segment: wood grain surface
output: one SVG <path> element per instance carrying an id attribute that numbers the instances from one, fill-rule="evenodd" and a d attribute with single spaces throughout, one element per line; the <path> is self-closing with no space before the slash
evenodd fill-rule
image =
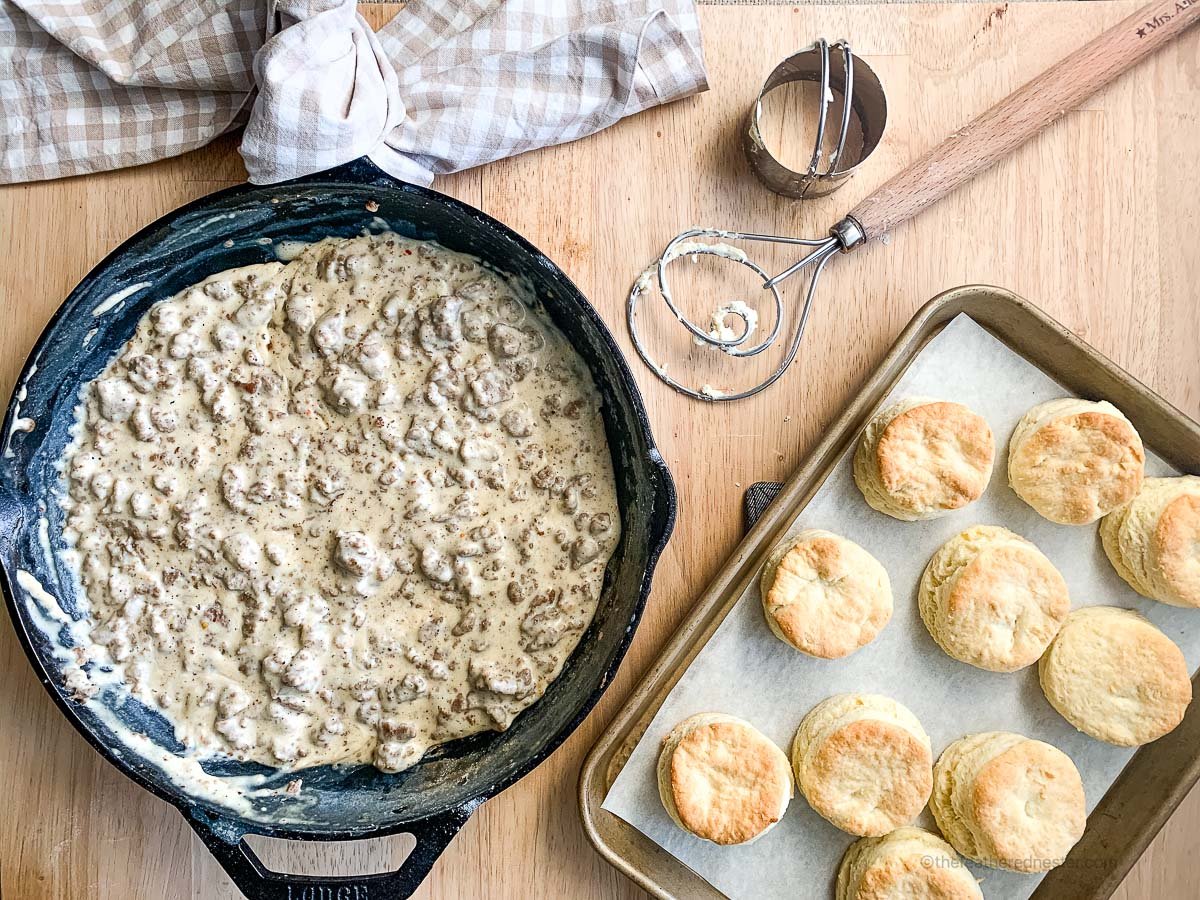
<path id="1" fill-rule="evenodd" d="M 1035 77 L 930 150 L 859 203 L 849 214 L 859 223 L 868 241 L 888 232 L 994 164 L 1039 131 L 1085 102 L 1092 94 L 1200 21 L 1200 5 L 1179 6 L 1177 0 L 1154 0 Z"/>
<path id="2" fill-rule="evenodd" d="M 741 492 L 754 480 L 781 478 L 795 467 L 920 304 L 946 287 L 974 281 L 1001 284 L 1035 301 L 1189 414 L 1200 418 L 1200 260 L 1194 239 L 1200 224 L 1200 35 L 1197 28 L 1122 78 L 980 178 L 889 236 L 829 266 L 798 362 L 771 392 L 736 406 L 702 405 L 673 395 L 634 360 L 658 441 L 680 488 L 680 519 L 631 650 L 607 695 L 574 735 L 538 770 L 479 810 L 449 848 L 418 895 L 423 898 L 610 898 L 640 895 L 591 851 L 578 822 L 574 787 L 582 756 L 693 599 L 741 536 Z M 769 7 L 709 6 L 701 8 L 712 92 L 634 117 L 595 137 L 444 179 L 436 186 L 510 223 L 558 262 L 594 302 L 628 350 L 622 303 L 631 281 L 676 231 L 697 223 L 815 236 L 896 171 L 1048 65 L 1134 10 L 1138 2 Z M 177 900 L 239 896 L 174 809 L 138 788 L 98 757 L 61 717 L 38 685 L 10 628 L 0 627 L 0 892 L 5 899 Z M 64 296 L 114 245 L 167 210 L 245 177 L 231 137 L 199 152 L 138 169 L 0 190 L 0 230 L 9 248 L 0 270 L 0 387 L 6 396 L 33 341 Z M 799 203 L 769 195 L 751 177 L 738 151 L 737 127 L 764 77 L 777 60 L 820 35 L 848 38 L 878 72 L 888 92 L 891 122 L 882 145 L 848 185 L 828 199 Z M 1200 895 L 1200 792 L 1192 792 L 1115 895 L 1122 900 L 1186 900 Z M 349 873 L 395 866 L 407 839 L 316 848 L 273 844 L 263 851 L 267 863 L 282 870 Z M 648 309 L 648 331 L 672 366 L 694 366 L 700 378 L 725 387 L 755 374 L 683 341 Z M 791 258 L 782 250 L 759 254 L 767 269 L 782 268 Z M 364 12 L 379 25 L 395 7 L 371 6 Z M 709 290 L 689 308 L 699 316 L 714 304 Z M 794 303 L 800 284 L 785 282 L 785 297 Z"/>

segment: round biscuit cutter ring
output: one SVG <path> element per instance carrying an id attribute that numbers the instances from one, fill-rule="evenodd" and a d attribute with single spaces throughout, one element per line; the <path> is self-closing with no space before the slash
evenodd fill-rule
<path id="1" fill-rule="evenodd" d="M 867 63 L 854 55 L 847 40 L 840 40 L 832 44 L 821 38 L 809 47 L 785 59 L 771 72 L 748 113 L 743 136 L 743 149 L 753 172 L 767 188 L 786 197 L 801 199 L 823 197 L 835 191 L 878 146 L 885 130 L 887 118 L 887 101 L 881 82 Z M 767 148 L 762 132 L 764 98 L 778 87 L 794 82 L 814 82 L 820 86 L 813 152 L 806 170 L 797 172 L 787 167 Z M 838 126 L 837 139 L 827 154 L 825 148 L 831 110 L 839 108 L 834 122 Z M 831 49 L 840 55 L 841 66 L 831 65 Z"/>

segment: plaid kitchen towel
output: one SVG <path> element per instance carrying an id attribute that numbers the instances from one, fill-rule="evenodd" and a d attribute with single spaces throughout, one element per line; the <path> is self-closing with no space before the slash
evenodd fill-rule
<path id="1" fill-rule="evenodd" d="M 194 149 L 235 126 L 246 125 L 241 151 L 253 183 L 271 183 L 332 167 L 364 155 L 397 177 L 424 185 L 440 174 L 593 134 L 629 114 L 707 89 L 698 22 L 692 0 L 412 0 L 376 35 L 358 13 L 352 0 L 0 0 L 1 182 L 54 178 L 139 164 Z"/>

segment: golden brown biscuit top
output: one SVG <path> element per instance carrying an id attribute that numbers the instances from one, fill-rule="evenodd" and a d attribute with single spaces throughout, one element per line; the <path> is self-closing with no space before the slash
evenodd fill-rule
<path id="1" fill-rule="evenodd" d="M 1018 668 L 1036 661 L 1057 632 L 1070 612 L 1069 592 L 1065 580 L 1049 560 L 1032 544 L 1023 542 L 983 548 L 958 575 L 946 599 L 945 628 L 948 637 L 963 633 L 996 636 L 997 642 L 977 641 L 979 662 Z"/>
<path id="2" fill-rule="evenodd" d="M 788 640 L 806 652 L 827 659 L 844 657 L 874 638 L 890 619 L 892 610 L 886 576 L 877 562 L 858 546 L 834 536 L 819 535 L 801 540 L 781 558 L 776 568 L 772 585 L 765 598 L 766 608 Z"/>
<path id="3" fill-rule="evenodd" d="M 755 730 L 737 722 L 715 722 L 695 727 L 685 735 L 674 750 L 670 763 L 670 784 L 679 819 L 690 832 L 720 845 L 737 844 L 752 839 L 781 818 L 783 802 L 790 795 L 791 775 L 788 761 L 782 751 Z"/>
<path id="4" fill-rule="evenodd" d="M 914 511 L 959 509 L 977 499 L 986 489 L 994 457 L 994 441 L 991 429 L 985 419 L 961 404 L 943 401 L 922 404 L 899 414 L 884 428 L 875 450 L 882 486 L 895 502 Z"/>
<path id="5" fill-rule="evenodd" d="M 1051 745 L 1029 738 L 999 754 L 985 765 L 976 777 L 973 788 L 975 819 L 995 851 L 995 858 L 1007 867 L 1020 871 L 1043 871 L 1049 861 L 1061 861 L 1083 834 L 1086 818 L 1084 790 L 1079 773 L 1069 757 Z"/>
<path id="6" fill-rule="evenodd" d="M 1135 497 L 1143 479 L 1145 454 L 1140 438 L 1129 422 L 1105 412 L 1090 410 L 1054 418 L 1036 430 L 1017 446 L 1010 464 L 1010 477 L 1017 492 L 1046 517 L 1063 524 L 1086 524 Z"/>
<path id="7" fill-rule="evenodd" d="M 1158 554 L 1158 563 L 1164 580 L 1180 600 L 1191 606 L 1200 606 L 1200 493 L 1186 493 L 1171 501 L 1162 512 L 1155 529 L 1154 543 Z"/>
<path id="8" fill-rule="evenodd" d="M 940 856 L 930 852 L 916 853 L 876 861 L 864 871 L 851 900 L 894 900 L 899 897 L 917 900 L 979 900 L 981 893 L 970 872 L 961 861 Z"/>
<path id="9" fill-rule="evenodd" d="M 827 735 L 807 760 L 804 775 L 804 794 L 812 807 L 839 827 L 856 834 L 882 835 L 915 818 L 929 798 L 932 788 L 932 760 L 929 748 L 908 729 L 877 719 L 866 718 L 853 721 Z"/>
<path id="10" fill-rule="evenodd" d="M 1134 746 L 1156 739 L 1178 727 L 1192 698 L 1192 688 L 1183 652 L 1165 634 L 1134 611 L 1104 607 L 1090 607 L 1073 612 L 1042 662 L 1043 684 L 1052 703 L 1072 724 L 1096 738 L 1124 746 Z"/>

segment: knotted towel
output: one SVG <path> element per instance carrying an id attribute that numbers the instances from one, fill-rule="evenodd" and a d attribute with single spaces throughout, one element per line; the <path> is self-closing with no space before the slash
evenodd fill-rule
<path id="1" fill-rule="evenodd" d="M 323 170 L 365 155 L 385 170 L 405 180 L 426 185 L 435 176 L 594 133 L 635 112 L 707 89 L 698 24 L 692 0 L 412 0 L 376 34 L 349 0 L 0 0 L 0 103 L 3 109 L 0 182 L 54 178 L 134 165 L 186 152 L 245 122 L 241 151 L 252 182 L 272 183 Z"/>

